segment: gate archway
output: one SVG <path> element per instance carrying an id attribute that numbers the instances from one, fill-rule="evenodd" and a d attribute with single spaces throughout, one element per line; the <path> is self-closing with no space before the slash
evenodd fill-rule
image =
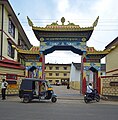
<path id="1" fill-rule="evenodd" d="M 91 52 L 91 48 L 87 47 L 87 42 L 90 38 L 94 29 L 96 26 L 98 22 L 99 17 L 97 17 L 97 18 L 91 27 L 86 27 L 84 28 L 69 22 L 69 20 L 67 25 L 65 25 L 65 19 L 63 16 L 61 19 L 61 25 L 58 24 L 58 21 L 54 22 L 50 25 L 48 25 L 45 27 L 38 27 L 34 26 L 31 20 L 30 20 L 27 16 L 29 25 L 31 26 L 34 33 L 37 38 L 40 42 L 40 49 L 39 51 L 40 55 L 39 62 L 42 62 L 42 77 L 44 80 L 45 74 L 44 76 L 45 60 L 45 55 L 46 55 L 56 50 L 70 50 L 75 53 L 81 55 L 81 92 L 84 94 L 86 90 L 87 78 L 87 71 L 90 69 L 94 68 L 98 68 L 98 72 L 96 72 L 96 79 L 99 79 L 100 75 L 100 59 L 107 54 L 104 52 L 98 55 L 99 56 L 95 58 L 97 59 L 92 59 L 95 57 L 92 57 L 100 52 L 98 50 L 97 52 L 93 47 Z M 95 50 L 96 52 L 97 53 L 93 53 Z M 99 82 L 98 82 L 95 84 L 99 84 Z"/>

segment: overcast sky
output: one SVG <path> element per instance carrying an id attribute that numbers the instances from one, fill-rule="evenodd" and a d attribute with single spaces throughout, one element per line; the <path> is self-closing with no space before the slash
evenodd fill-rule
<path id="1" fill-rule="evenodd" d="M 80 27 L 90 27 L 99 15 L 99 19 L 98 24 L 93 33 L 87 44 L 89 47 L 93 47 L 97 50 L 104 50 L 105 46 L 118 36 L 118 12 L 117 14 L 118 8 L 118 0 L 9 0 L 13 8 L 23 27 L 32 45 L 37 46 L 39 46 L 39 42 L 36 38 L 31 28 L 28 24 L 26 17 L 28 16 L 31 19 L 35 26 L 40 26 L 44 27 L 49 24 L 53 22 L 60 21 L 61 17 L 65 17 L 66 21 L 69 21 L 75 23 L 76 25 L 80 25 Z M 46 62 L 53 63 L 63 63 L 80 62 L 80 56 L 71 52 L 72 51 L 56 51 L 52 53 L 47 55 L 46 56 Z M 20 13 L 19 15 L 17 14 Z"/>

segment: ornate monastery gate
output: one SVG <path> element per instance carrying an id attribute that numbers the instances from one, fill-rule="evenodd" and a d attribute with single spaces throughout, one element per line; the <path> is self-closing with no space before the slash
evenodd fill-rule
<path id="1" fill-rule="evenodd" d="M 75 23 L 70 23 L 69 20 L 67 25 L 64 25 L 65 21 L 65 19 L 63 16 L 61 19 L 61 25 L 58 24 L 58 21 L 49 25 L 48 25 L 45 27 L 35 27 L 30 19 L 27 17 L 28 18 L 28 22 L 37 38 L 40 42 L 40 48 L 39 53 L 40 51 L 40 56 L 39 61 L 42 62 L 42 78 L 44 78 L 45 59 L 45 55 L 46 55 L 56 50 L 70 50 L 75 53 L 81 55 L 81 92 L 84 94 L 86 90 L 86 85 L 87 81 L 90 82 L 88 79 L 90 77 L 88 77 L 90 73 L 89 71 L 91 71 L 95 74 L 93 74 L 94 83 L 94 87 L 96 87 L 100 93 L 100 66 L 101 68 L 100 59 L 106 54 L 100 54 L 96 56 L 96 54 L 93 54 L 94 50 L 98 54 L 96 50 L 93 48 L 87 47 L 86 42 L 87 44 L 87 42 L 91 36 L 94 29 L 94 27 L 96 27 L 99 17 L 97 18 L 91 27 L 88 27 L 82 28 L 78 25 L 73 24 Z"/>

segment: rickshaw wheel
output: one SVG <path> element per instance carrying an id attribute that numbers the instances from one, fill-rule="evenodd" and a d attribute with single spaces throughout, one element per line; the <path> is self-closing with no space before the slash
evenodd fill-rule
<path id="1" fill-rule="evenodd" d="M 56 97 L 52 97 L 51 101 L 54 103 L 58 100 L 57 99 Z"/>
<path id="2" fill-rule="evenodd" d="M 23 100 L 24 103 L 28 103 L 30 101 L 29 98 L 30 97 L 24 97 Z"/>

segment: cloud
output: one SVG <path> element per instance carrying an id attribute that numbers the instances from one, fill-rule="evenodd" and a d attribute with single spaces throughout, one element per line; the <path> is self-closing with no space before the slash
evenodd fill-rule
<path id="1" fill-rule="evenodd" d="M 92 6 L 91 10 L 92 10 L 97 14 L 95 15 L 99 15 L 100 17 L 99 22 L 98 20 L 98 24 L 97 26 L 93 32 L 93 33 L 90 39 L 87 44 L 90 46 L 94 46 L 97 50 L 103 50 L 107 44 L 108 44 L 114 39 L 118 36 L 118 32 L 117 25 L 118 15 L 116 11 L 118 11 L 118 6 L 117 8 L 118 1 L 116 0 L 99 0 L 94 4 L 96 5 Z"/>
<path id="2" fill-rule="evenodd" d="M 112 4 L 113 1 L 111 0 L 96 0 L 98 1 L 94 4 L 95 5 L 91 7 L 91 11 L 92 10 L 97 14 L 100 16 L 102 16 L 102 17 L 107 15 L 110 10 L 109 9 Z"/>
<path id="3" fill-rule="evenodd" d="M 60 1 L 57 0 L 57 8 L 60 13 L 66 12 L 66 10 L 70 7 L 69 2 L 69 0 L 58 0 Z"/>

